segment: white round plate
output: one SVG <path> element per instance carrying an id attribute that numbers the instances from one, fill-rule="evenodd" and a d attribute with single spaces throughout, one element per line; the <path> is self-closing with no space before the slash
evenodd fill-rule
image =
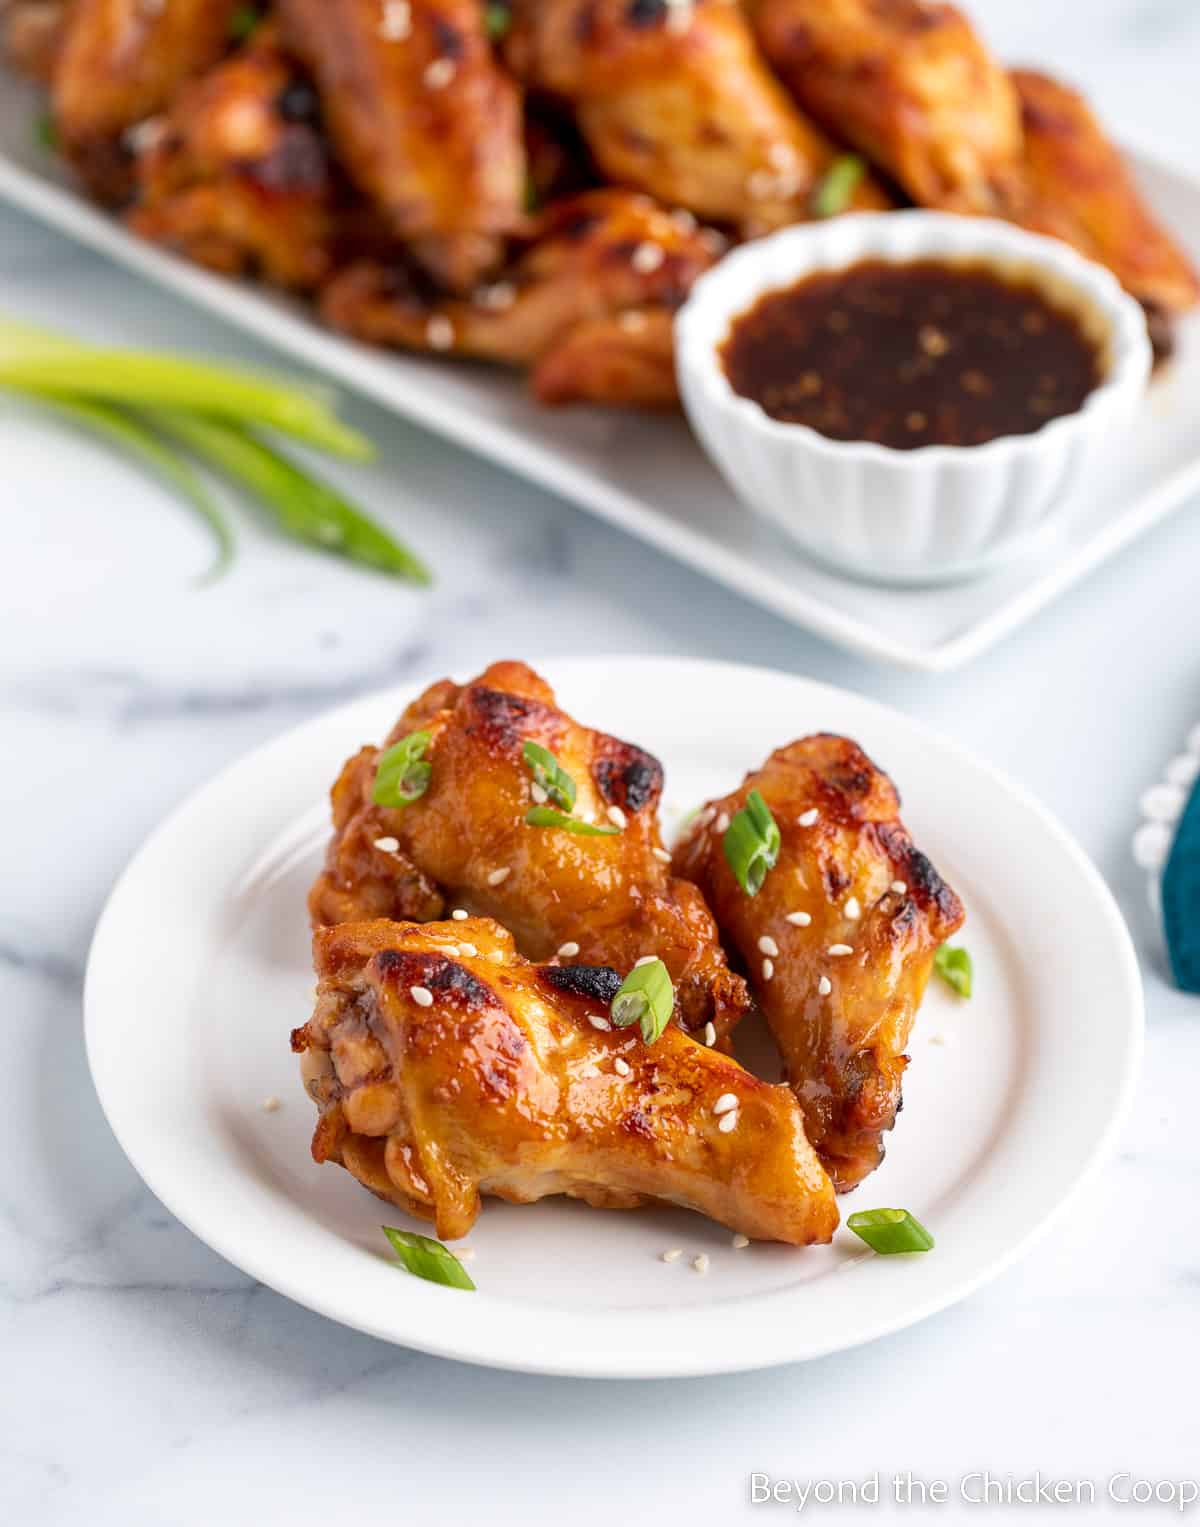
<path id="1" fill-rule="evenodd" d="M 819 729 L 850 734 L 898 781 L 911 831 L 966 902 L 976 995 L 965 1003 L 934 980 L 914 1031 L 904 1105 L 884 1163 L 844 1207 L 906 1206 L 936 1234 L 937 1249 L 923 1257 L 877 1258 L 843 1228 L 830 1248 L 732 1247 L 728 1231 L 684 1210 L 598 1211 L 560 1198 L 521 1208 L 488 1199 L 470 1238 L 475 1295 L 426 1283 L 397 1270 L 379 1224 L 408 1222 L 335 1166 L 315 1167 L 308 1149 L 316 1114 L 301 1086 L 288 1032 L 308 1017 L 312 991 L 304 897 L 328 837 L 326 793 L 344 758 L 367 740 L 379 740 L 421 685 L 369 697 L 305 725 L 229 769 L 178 810 L 150 839 L 118 883 L 96 933 L 86 981 L 86 1028 L 91 1071 L 109 1121 L 131 1161 L 167 1207 L 213 1248 L 263 1283 L 323 1314 L 378 1337 L 458 1359 L 540 1373 L 616 1377 L 705 1375 L 813 1358 L 905 1327 L 965 1296 L 1019 1255 L 1102 1158 L 1128 1105 L 1140 1053 L 1143 1009 L 1137 964 L 1121 917 L 1096 870 L 1042 808 L 990 769 L 897 713 L 849 693 L 766 670 L 672 659 L 554 660 L 544 670 L 574 715 L 653 750 L 666 765 L 665 830 L 706 796 L 727 790 L 780 743 Z M 686 1255 L 666 1265 L 659 1253 L 675 1245 Z M 702 1251 L 711 1261 L 703 1276 L 689 1264 Z"/>

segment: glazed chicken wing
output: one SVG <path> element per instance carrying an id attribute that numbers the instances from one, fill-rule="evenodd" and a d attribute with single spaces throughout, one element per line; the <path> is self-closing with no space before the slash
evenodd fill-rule
<path id="1" fill-rule="evenodd" d="M 818 734 L 779 749 L 733 793 L 708 805 L 674 853 L 675 870 L 698 883 L 714 910 L 725 941 L 743 959 L 805 1115 L 808 1136 L 840 1191 L 849 1190 L 878 1165 L 883 1156 L 882 1133 L 892 1128 L 900 1103 L 906 1044 L 939 945 L 963 923 L 961 902 L 917 849 L 899 818 L 899 800 L 890 781 L 855 744 L 843 738 Z M 777 863 L 753 898 L 739 885 L 723 852 L 723 823 L 745 805 L 752 788 L 761 792 L 783 839 Z"/>
<path id="2" fill-rule="evenodd" d="M 646 191 L 664 202 L 688 208 L 698 215 L 757 233 L 804 219 L 815 184 L 837 155 L 837 149 L 801 115 L 764 64 L 742 12 L 726 0 L 697 0 L 685 5 L 642 0 L 517 0 L 506 55 L 525 82 L 569 102 L 598 165 L 611 181 Z M 864 180 L 855 194 L 857 206 L 886 206 L 879 189 Z"/>
<path id="3" fill-rule="evenodd" d="M 607 968 L 534 966 L 516 955 L 510 934 L 488 919 L 417 926 L 378 920 L 318 931 L 314 943 L 319 983 L 314 1017 L 293 1035 L 310 1094 L 322 1110 L 311 1147 L 315 1161 L 337 1161 L 376 1194 L 434 1225 L 443 1240 L 465 1236 L 478 1216 L 482 1193 L 522 1204 L 562 1193 L 598 1207 L 631 1208 L 659 1200 L 694 1209 L 747 1236 L 799 1245 L 830 1241 L 838 1216 L 832 1187 L 805 1138 L 801 1114 L 789 1089 L 760 1082 L 736 1063 L 671 1027 L 651 1046 L 636 1029 L 611 1029 L 607 1010 L 621 978 Z"/>
<path id="4" fill-rule="evenodd" d="M 132 190 L 126 132 L 169 106 L 180 83 L 211 68 L 226 49 L 238 0 L 74 0 L 54 73 L 53 101 L 56 123 L 62 147 L 95 197 L 114 205 L 125 201 Z"/>
<path id="5" fill-rule="evenodd" d="M 380 750 L 368 746 L 348 762 L 333 790 L 334 839 L 308 902 L 315 925 L 379 918 L 434 921 L 456 907 L 496 918 L 513 932 L 523 955 L 613 966 L 625 975 L 643 955 L 662 958 L 676 987 L 676 1022 L 721 1039 L 749 1005 L 744 982 L 728 969 L 710 912 L 695 885 L 672 878 L 656 820 L 663 778 L 659 762 L 637 747 L 582 726 L 558 708 L 550 687 L 523 663 L 501 662 L 464 687 L 443 680 L 407 709 L 389 738 L 389 745 L 417 731 L 427 734 L 431 771 L 424 794 L 402 808 L 375 805 L 372 796 Z M 526 822 L 527 812 L 547 800 L 523 754 L 526 742 L 549 750 L 577 788 L 574 817 L 620 831 L 595 836 Z"/>
<path id="6" fill-rule="evenodd" d="M 1018 179 L 1021 138 L 1020 111 L 1013 86 L 960 11 L 951 6 L 918 0 L 747 0 L 763 51 L 801 105 L 832 132 L 854 144 L 921 205 L 980 214 L 994 213 L 1008 204 Z"/>
<path id="7" fill-rule="evenodd" d="M 334 178 L 315 119 L 315 96 L 279 52 L 273 28 L 260 26 L 248 46 L 204 76 L 181 87 L 169 112 L 155 121 L 134 146 L 138 198 L 126 221 L 143 237 L 175 249 L 200 264 L 231 274 L 261 273 L 274 284 L 295 289 L 313 288 L 324 280 L 332 267 L 336 209 Z"/>
<path id="8" fill-rule="evenodd" d="M 395 234 L 410 243 L 422 264 L 447 288 L 465 292 L 502 258 L 504 237 L 522 225 L 525 188 L 525 161 L 520 93 L 513 81 L 498 67 L 485 31 L 484 8 L 477 0 L 278 0 L 276 7 L 288 43 L 316 79 L 330 136 L 352 180 L 386 215 Z"/>
<path id="9" fill-rule="evenodd" d="M 1020 221 L 1035 229 L 1061 238 L 1108 267 L 1147 308 L 1153 322 L 1156 314 L 1171 314 L 1192 307 L 1200 297 L 1197 274 L 1186 255 L 1146 208 L 1120 155 L 1079 93 L 1040 73 L 1024 70 L 1012 74 L 1022 108 L 1025 139 L 1024 167 L 1029 199 Z"/>
<path id="10" fill-rule="evenodd" d="M 599 189 L 554 204 L 542 218 L 537 240 L 499 280 L 478 290 L 470 300 L 438 300 L 399 263 L 359 262 L 338 275 L 323 292 L 323 314 L 330 323 L 363 339 L 399 347 L 442 351 L 527 367 L 545 360 L 547 379 L 536 388 L 549 402 L 588 394 L 589 386 L 612 402 L 660 401 L 674 374 L 665 380 L 662 360 L 613 372 L 610 362 L 601 386 L 590 340 L 596 339 L 611 360 L 614 336 L 606 321 L 635 309 L 655 327 L 642 341 L 647 350 L 667 326 L 652 318 L 656 312 L 667 316 L 680 305 L 695 279 L 713 263 L 720 245 L 691 218 L 670 214 L 639 193 Z M 551 354 L 565 344 L 571 347 L 568 355 L 555 362 Z"/>

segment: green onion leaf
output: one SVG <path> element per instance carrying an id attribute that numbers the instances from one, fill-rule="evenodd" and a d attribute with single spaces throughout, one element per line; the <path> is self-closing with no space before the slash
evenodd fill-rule
<path id="1" fill-rule="evenodd" d="M 60 139 L 56 121 L 52 113 L 48 110 L 39 114 L 34 123 L 34 136 L 37 143 L 43 148 L 51 152 L 57 151 L 60 145 Z"/>
<path id="2" fill-rule="evenodd" d="M 411 1274 L 424 1280 L 454 1288 L 475 1291 L 476 1286 L 456 1257 L 438 1241 L 421 1235 L 385 1226 L 383 1230 L 404 1268 Z"/>
<path id="3" fill-rule="evenodd" d="M 820 219 L 832 217 L 845 211 L 866 171 L 865 161 L 856 154 L 845 154 L 835 159 L 823 176 L 814 185 L 810 198 L 810 211 L 813 217 Z"/>
<path id="4" fill-rule="evenodd" d="M 512 16 L 510 4 L 502 3 L 489 3 L 485 10 L 485 26 L 488 37 L 492 42 L 501 40 L 511 28 Z"/>
<path id="5" fill-rule="evenodd" d="M 401 808 L 422 796 L 427 790 L 433 766 L 423 759 L 432 738 L 428 731 L 415 731 L 385 750 L 378 761 L 372 796 L 374 804 L 387 807 Z"/>
<path id="6" fill-rule="evenodd" d="M 746 806 L 737 812 L 724 835 L 723 846 L 725 857 L 741 888 L 750 896 L 755 896 L 761 888 L 767 873 L 777 862 L 781 846 L 780 831 L 760 792 L 756 789 L 750 791 Z"/>
<path id="7" fill-rule="evenodd" d="M 885 1208 L 857 1212 L 847 1217 L 847 1226 L 878 1254 L 887 1255 L 929 1251 L 936 1245 L 933 1236 L 906 1210 Z"/>
<path id="8" fill-rule="evenodd" d="M 283 530 L 293 538 L 385 573 L 427 587 L 433 580 L 425 563 L 328 484 L 296 467 L 290 460 L 235 423 L 174 410 L 152 410 L 148 416 L 210 465 L 219 469 L 272 511 Z"/>
<path id="9" fill-rule="evenodd" d="M 643 1039 L 648 1044 L 654 1044 L 668 1025 L 674 1009 L 674 992 L 668 971 L 662 960 L 655 958 L 637 966 L 630 972 L 613 998 L 610 1009 L 613 1024 L 620 1029 L 639 1023 Z"/>
<path id="10" fill-rule="evenodd" d="M 558 810 L 545 806 L 535 806 L 527 812 L 524 819 L 527 824 L 538 827 L 557 828 L 579 835 L 590 836 L 606 836 L 618 834 L 620 830 L 615 825 L 597 824 L 583 821 Z"/>
<path id="11" fill-rule="evenodd" d="M 101 402 L 38 394 L 34 400 L 38 405 L 103 438 L 145 462 L 175 489 L 177 493 L 199 513 L 211 531 L 217 548 L 216 559 L 202 581 L 208 581 L 221 575 L 233 561 L 234 538 L 225 515 L 204 484 L 184 460 L 134 416 Z"/>
<path id="12" fill-rule="evenodd" d="M 548 750 L 533 741 L 527 741 L 522 748 L 522 756 L 535 781 L 558 806 L 568 813 L 574 809 L 576 798 L 576 787 L 572 777 L 562 769 L 554 755 Z"/>
<path id="13" fill-rule="evenodd" d="M 971 957 L 966 949 L 943 944 L 937 950 L 934 957 L 934 968 L 941 978 L 959 995 L 964 998 L 970 998 L 972 993 L 973 967 Z"/>
<path id="14" fill-rule="evenodd" d="M 242 42 L 249 38 L 262 22 L 262 16 L 253 5 L 242 5 L 234 12 L 229 22 L 229 37 L 236 42 Z"/>

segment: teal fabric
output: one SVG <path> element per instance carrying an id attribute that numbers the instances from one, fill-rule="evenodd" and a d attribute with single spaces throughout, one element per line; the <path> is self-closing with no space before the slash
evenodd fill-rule
<path id="1" fill-rule="evenodd" d="M 1162 897 L 1165 930 L 1170 960 L 1176 984 L 1184 991 L 1200 994 L 1200 784 L 1193 791 L 1182 816 L 1163 876 Z"/>

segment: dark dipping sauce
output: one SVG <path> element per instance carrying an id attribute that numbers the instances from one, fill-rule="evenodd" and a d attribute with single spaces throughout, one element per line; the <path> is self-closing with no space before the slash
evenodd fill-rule
<path id="1" fill-rule="evenodd" d="M 834 440 L 872 442 L 903 451 L 931 445 L 968 446 L 1035 431 L 1055 417 L 1076 412 L 1104 377 L 1100 353 L 1075 314 L 1054 304 L 1033 281 L 1006 277 L 990 266 L 929 260 L 897 264 L 871 259 L 837 271 L 823 272 L 767 294 L 734 321 L 719 354 L 733 390 L 758 404 L 775 420 L 806 425 Z"/>

